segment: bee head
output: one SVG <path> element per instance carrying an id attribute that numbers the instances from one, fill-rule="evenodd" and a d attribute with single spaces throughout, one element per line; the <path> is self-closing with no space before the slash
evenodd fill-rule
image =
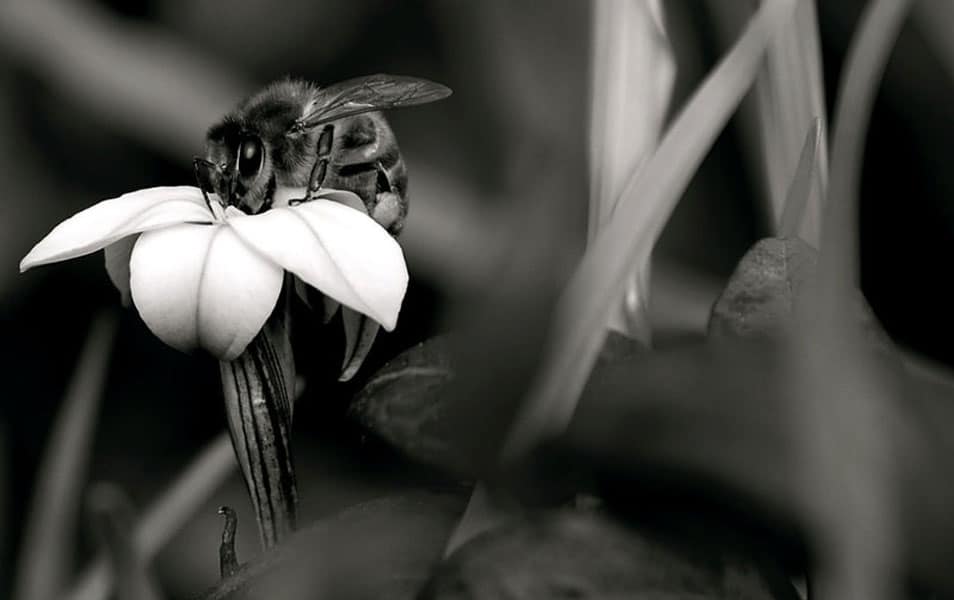
<path id="1" fill-rule="evenodd" d="M 202 168 L 196 169 L 200 187 L 209 192 L 213 192 L 228 205 L 234 206 L 249 214 L 256 214 L 266 207 L 271 191 L 272 184 L 271 169 L 267 168 L 268 151 L 264 142 L 260 136 L 253 132 L 246 130 L 231 122 L 226 121 L 210 130 L 207 139 L 205 160 L 197 162 Z"/>

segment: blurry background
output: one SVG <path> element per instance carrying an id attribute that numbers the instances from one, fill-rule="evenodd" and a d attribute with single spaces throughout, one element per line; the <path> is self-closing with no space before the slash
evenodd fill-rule
<path id="1" fill-rule="evenodd" d="M 192 184 L 191 157 L 201 153 L 205 129 L 247 93 L 286 74 L 328 83 L 363 74 L 387 72 L 432 78 L 455 91 L 448 101 L 390 114 L 410 173 L 411 212 L 402 238 L 413 280 L 397 332 L 380 336 L 364 375 L 401 350 L 441 330 L 481 302 L 508 261 L 509 237 L 521 228 L 510 219 L 514 178 L 529 186 L 553 176 L 527 165 L 515 171 L 512 148 L 518 144 L 513 120 L 533 112 L 540 128 L 560 132 L 585 123 L 585 72 L 588 28 L 576 9 L 559 2 L 538 19 L 509 20 L 507 2 L 344 0 L 269 2 L 151 0 L 130 7 L 119 1 L 8 0 L 0 5 L 0 256 L 1 376 L 6 385 L 0 403 L 0 590 L 8 590 L 37 461 L 92 316 L 102 307 L 118 308 L 118 297 L 107 280 L 100 254 L 18 275 L 17 262 L 55 223 L 94 202 L 145 186 Z M 954 52 L 943 30 L 945 2 L 925 3 L 906 26 L 887 71 L 870 130 L 862 193 L 863 286 L 875 311 L 896 341 L 945 364 L 954 364 L 954 297 L 946 283 L 954 231 Z M 150 335 L 133 311 L 123 311 L 90 468 L 91 479 L 118 482 L 141 508 L 223 425 L 215 365 L 209 359 L 181 356 Z M 730 127 L 720 138 L 677 209 L 654 255 L 653 315 L 658 346 L 702 333 L 709 304 L 747 246 L 766 231 L 757 173 L 747 161 L 738 128 Z M 295 416 L 304 521 L 394 486 L 433 478 L 429 472 L 411 472 L 387 451 L 362 444 L 360 432 L 340 419 L 342 404 L 361 382 L 330 386 L 308 396 Z M 237 476 L 159 558 L 161 581 L 173 598 L 199 590 L 216 580 L 219 522 L 213 508 L 226 502 L 240 509 L 241 558 L 255 552 L 254 525 Z M 676 110 L 719 55 L 727 40 L 701 2 L 666 2 L 667 24 L 677 57 Z M 861 1 L 818 3 L 828 106 Z M 538 80 L 528 73 L 512 40 L 531 44 L 554 30 L 569 32 L 569 39 L 541 41 L 565 49 L 534 69 L 550 69 Z M 569 218 L 585 232 L 585 197 L 579 197 L 579 214 Z M 315 365 L 334 343 L 309 348 Z M 569 85 L 539 89 L 534 81 L 565 80 Z M 86 557 L 90 547 L 84 536 L 76 558 Z"/>

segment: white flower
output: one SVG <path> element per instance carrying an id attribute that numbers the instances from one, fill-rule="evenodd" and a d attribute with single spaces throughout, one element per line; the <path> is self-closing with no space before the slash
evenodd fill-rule
<path id="1" fill-rule="evenodd" d="M 364 206 L 350 191 L 324 190 L 316 200 L 288 206 L 288 198 L 304 196 L 304 190 L 277 190 L 273 208 L 256 215 L 247 215 L 232 207 L 222 208 L 215 197 L 207 204 L 199 187 L 152 187 L 100 202 L 60 223 L 21 260 L 20 270 L 82 256 L 106 248 L 108 274 L 126 298 L 130 296 L 147 327 L 164 342 L 184 352 L 202 347 L 221 360 L 231 360 L 239 356 L 265 323 L 277 303 L 286 270 L 338 302 L 372 318 L 388 330 L 394 329 L 409 277 L 400 246 L 378 223 L 353 206 Z"/>

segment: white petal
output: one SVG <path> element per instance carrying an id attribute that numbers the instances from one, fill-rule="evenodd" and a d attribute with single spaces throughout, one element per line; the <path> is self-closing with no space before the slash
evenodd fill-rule
<path id="1" fill-rule="evenodd" d="M 343 382 L 351 380 L 360 368 L 370 351 L 379 328 L 378 324 L 367 317 L 345 307 L 342 311 L 342 318 L 346 339 L 342 370 L 338 380 Z"/>
<path id="2" fill-rule="evenodd" d="M 244 241 L 276 263 L 335 300 L 378 321 L 388 330 L 394 329 L 407 286 L 408 275 L 402 251 L 397 242 L 379 225 L 367 215 L 335 201 L 315 200 L 286 208 L 275 208 L 256 216 L 240 216 L 227 220 L 229 224 Z"/>
<path id="3" fill-rule="evenodd" d="M 152 332 L 169 345 L 185 352 L 200 346 L 221 360 L 229 361 L 237 357 L 260 330 L 276 305 L 283 279 L 282 269 L 244 244 L 229 227 L 222 225 L 200 225 L 184 224 L 142 234 L 134 247 L 130 262 L 132 299 L 142 318 Z"/>
<path id="4" fill-rule="evenodd" d="M 109 278 L 120 293 L 123 306 L 128 308 L 131 302 L 130 287 L 130 257 L 138 235 L 126 237 L 108 246 L 104 250 L 105 265 Z"/>
<path id="5" fill-rule="evenodd" d="M 284 207 L 288 207 L 290 202 L 294 201 L 297 202 L 305 198 L 308 190 L 304 187 L 293 188 L 289 187 L 277 187 L 273 193 L 272 198 L 272 208 Z"/>
<path id="6" fill-rule="evenodd" d="M 361 212 L 367 215 L 367 208 L 361 198 L 355 193 L 343 190 L 325 189 L 319 192 L 317 198 L 334 201 L 343 204 Z"/>
<path id="7" fill-rule="evenodd" d="M 129 235 L 162 227 L 186 222 L 207 223 L 212 222 L 212 217 L 198 188 L 187 186 L 150 188 L 129 193 L 116 198 L 103 201 L 72 216 L 58 225 L 30 251 L 20 264 L 21 272 L 39 265 L 70 259 L 97 251 Z"/>
<path id="8" fill-rule="evenodd" d="M 285 208 L 292 204 L 297 204 L 307 197 L 307 188 L 303 187 L 278 187 L 274 192 L 272 198 L 272 206 L 275 208 Z M 366 213 L 367 210 L 361 198 L 352 192 L 330 188 L 324 188 L 319 191 L 317 195 L 317 199 L 324 199 L 336 201 Z"/>
<path id="9" fill-rule="evenodd" d="M 313 310 L 315 308 L 312 304 L 312 296 L 321 298 L 323 317 L 323 323 L 327 324 L 337 313 L 340 307 L 340 303 L 324 294 L 317 292 L 297 277 L 294 277 L 295 289 L 299 297 L 308 308 Z M 318 198 L 336 201 L 351 207 L 367 215 L 367 209 L 360 197 L 352 192 L 327 188 L 319 191 Z M 306 196 L 306 188 L 278 188 L 274 195 L 274 206 L 282 206 L 287 207 L 290 199 L 300 199 Z"/>

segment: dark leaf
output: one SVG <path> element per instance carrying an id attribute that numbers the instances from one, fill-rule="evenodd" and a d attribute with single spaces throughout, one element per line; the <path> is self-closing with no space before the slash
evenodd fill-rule
<path id="1" fill-rule="evenodd" d="M 415 459 L 429 464 L 448 465 L 457 463 L 453 450 L 439 425 L 454 374 L 450 366 L 446 338 L 436 337 L 416 345 L 397 356 L 372 376 L 357 395 L 350 408 L 350 414 L 375 434 Z"/>
<path id="2" fill-rule="evenodd" d="M 438 570 L 421 597 L 427 600 L 478 600 L 504 598 L 515 600 L 652 598 L 662 600 L 697 598 L 735 600 L 796 600 L 795 591 L 776 570 L 767 575 L 753 561 L 727 553 L 714 553 L 636 532 L 593 512 L 567 511 L 543 513 L 526 520 L 516 520 L 479 536 L 462 547 Z"/>
<path id="3" fill-rule="evenodd" d="M 558 472 L 575 476 L 563 489 L 585 482 L 596 487 L 613 510 L 629 519 L 659 523 L 702 541 L 713 538 L 714 525 L 734 532 L 791 559 L 811 558 L 810 509 L 805 504 L 804 481 L 796 475 L 803 459 L 800 438 L 792 422 L 800 397 L 790 379 L 790 354 L 777 341 L 728 339 L 716 343 L 698 344 L 644 355 L 626 364 L 603 365 L 594 372 L 567 433 L 538 454 L 534 462 L 540 478 L 531 480 L 522 472 L 523 485 L 538 496 Z M 886 383 L 883 393 L 890 399 L 890 416 L 883 431 L 893 459 L 891 490 L 898 498 L 902 570 L 909 580 L 948 593 L 954 592 L 954 579 L 945 565 L 954 561 L 954 484 L 945 474 L 954 458 L 954 444 L 947 430 L 954 419 L 954 381 L 911 375 L 878 345 L 872 352 Z M 853 441 L 842 441 L 847 452 Z"/>
<path id="4" fill-rule="evenodd" d="M 446 420 L 449 407 L 453 402 L 454 388 L 450 385 L 454 380 L 455 372 L 451 364 L 448 337 L 440 336 L 425 341 L 407 350 L 388 363 L 372 376 L 354 399 L 349 410 L 352 417 L 376 435 L 416 460 L 424 463 L 458 469 L 465 466 L 462 450 L 455 443 L 454 429 Z M 599 357 L 600 365 L 628 361 L 646 351 L 645 345 L 618 332 L 610 332 Z"/>

